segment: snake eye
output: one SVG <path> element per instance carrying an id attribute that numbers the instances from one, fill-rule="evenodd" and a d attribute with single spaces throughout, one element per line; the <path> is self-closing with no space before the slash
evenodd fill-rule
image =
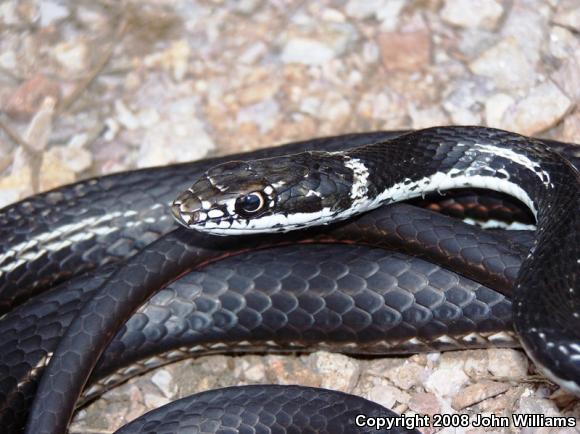
<path id="1" fill-rule="evenodd" d="M 253 192 L 248 194 L 237 199 L 235 206 L 237 212 L 241 215 L 248 215 L 253 214 L 257 212 L 263 208 L 265 204 L 265 198 L 261 192 Z"/>

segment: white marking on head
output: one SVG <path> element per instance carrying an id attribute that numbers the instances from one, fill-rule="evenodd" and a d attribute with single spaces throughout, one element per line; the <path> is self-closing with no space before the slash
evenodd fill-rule
<path id="1" fill-rule="evenodd" d="M 217 209 L 213 209 L 209 211 L 207 213 L 210 218 L 218 218 L 223 216 L 224 215 L 222 211 Z"/>

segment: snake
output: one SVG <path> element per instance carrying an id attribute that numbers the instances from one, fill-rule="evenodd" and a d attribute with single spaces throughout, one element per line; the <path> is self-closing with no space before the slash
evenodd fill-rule
<path id="1" fill-rule="evenodd" d="M 447 127 L 396 135 L 393 139 L 381 139 L 375 134 L 376 142 L 349 151 L 300 154 L 280 159 L 259 160 L 248 163 L 228 163 L 207 171 L 198 182 L 175 202 L 174 212 L 182 224 L 223 234 L 299 229 L 313 222 L 331 223 L 370 209 L 383 203 L 423 194 L 430 188 L 435 191 L 458 187 L 491 187 L 515 196 L 529 206 L 537 218 L 538 234 L 529 257 L 524 260 L 515 288 L 514 321 L 526 350 L 530 351 L 535 335 L 531 328 L 522 334 L 521 321 L 529 321 L 531 316 L 545 322 L 547 315 L 537 317 L 538 299 L 532 300 L 532 314 L 526 313 L 528 307 L 518 296 L 519 292 L 542 291 L 533 285 L 535 269 L 551 270 L 547 268 L 529 266 L 540 256 L 544 258 L 550 246 L 558 245 L 558 252 L 553 251 L 569 269 L 563 268 L 558 277 L 568 285 L 569 298 L 578 301 L 574 292 L 577 272 L 570 260 L 578 256 L 577 246 L 572 243 L 577 236 L 578 174 L 572 166 L 538 141 L 509 133 L 489 129 Z M 81 341 L 90 330 L 78 329 L 77 318 L 83 318 L 84 325 L 93 326 L 97 316 L 117 316 L 119 305 L 125 313 L 135 309 L 125 307 L 124 300 L 108 302 L 109 295 L 98 296 L 81 310 L 55 352 L 48 367 L 49 373 L 56 366 L 56 375 L 44 375 L 28 427 L 30 432 L 60 432 L 63 424 L 52 409 L 62 403 L 60 399 L 46 401 L 46 383 L 50 393 L 75 392 L 58 372 L 60 364 L 70 363 L 70 337 Z M 164 261 L 172 263 L 169 275 L 187 268 L 186 240 L 200 236 L 176 232 L 144 249 L 136 256 L 154 269 L 135 279 L 135 268 L 116 271 L 113 278 L 107 278 L 108 287 L 120 291 L 139 284 L 136 280 L 143 279 L 155 286 L 164 285 L 169 278 L 155 275 L 155 266 Z M 573 357 L 563 358 L 559 352 L 569 338 L 567 350 L 574 350 L 574 335 L 569 323 L 559 325 L 559 344 L 555 352 L 557 365 L 541 362 L 542 353 L 532 353 L 532 358 L 548 376 L 573 391 L 577 365 Z M 250 173 L 252 178 L 251 191 L 240 192 L 241 181 Z M 379 157 L 388 163 L 391 175 L 380 171 Z M 127 295 L 137 306 L 144 297 L 129 291 Z M 552 285 L 551 297 L 562 296 L 561 287 Z M 541 331 L 536 335 L 545 340 L 547 330 L 531 323 Z M 335 206 L 315 205 L 330 197 Z M 99 346 L 111 336 L 100 341 L 92 335 L 91 344 Z M 566 321 L 573 322 L 576 305 L 571 303 L 572 315 Z M 256 178 L 269 179 L 267 185 L 255 183 Z M 69 352 L 61 358 L 59 351 L 63 345 Z M 551 239 L 565 229 L 566 237 Z M 555 227 L 554 217 L 560 217 L 562 225 Z M 209 236 L 214 247 L 223 243 Z M 232 180 L 229 184 L 219 177 L 225 174 Z M 559 314 L 567 309 L 556 302 Z M 381 192 L 389 191 L 392 197 L 385 199 Z M 204 209 L 189 209 L 192 203 Z M 91 183 L 74 187 L 79 191 Z M 410 175 L 394 181 L 401 173 Z M 65 377 L 72 372 L 69 364 Z M 336 141 L 348 142 L 343 136 Z M 301 170 L 308 167 L 307 177 Z M 168 255 L 161 259 L 160 250 Z M 44 423 L 34 425 L 44 417 Z M 199 259 L 199 249 L 194 256 Z"/>

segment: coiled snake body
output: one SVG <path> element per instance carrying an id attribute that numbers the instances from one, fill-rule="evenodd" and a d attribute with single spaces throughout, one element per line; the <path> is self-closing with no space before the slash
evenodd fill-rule
<path id="1" fill-rule="evenodd" d="M 580 233 L 580 182 L 578 172 L 556 153 L 537 141 L 510 133 L 485 128 L 445 127 L 420 131 L 385 140 L 380 135 L 368 136 L 374 143 L 342 153 L 315 152 L 276 159 L 222 165 L 207 171 L 193 187 L 175 202 L 174 211 L 183 224 L 218 234 L 289 230 L 342 220 L 385 203 L 402 200 L 431 191 L 470 187 L 488 188 L 507 193 L 523 201 L 535 214 L 538 229 L 534 244 L 518 275 L 514 296 L 514 324 L 527 352 L 547 376 L 578 394 L 580 374 L 578 269 Z M 198 264 L 213 260 L 232 247 L 232 241 L 178 230 L 144 248 L 122 268 L 104 278 L 104 287 L 79 312 L 56 349 L 43 376 L 28 425 L 28 432 L 63 432 L 74 404 L 100 354 L 123 322 L 153 291 Z M 315 431 L 339 432 L 320 421 L 309 420 L 305 426 Z M 242 249 L 272 243 L 271 239 L 253 238 L 237 246 Z M 36 278 L 28 287 L 32 290 L 38 287 Z M 54 276 L 42 276 L 46 281 L 57 280 Z M 20 207 L 34 207 L 34 201 Z M 360 402 L 352 404 L 361 411 Z M 17 265 L 8 271 L 19 271 Z"/>

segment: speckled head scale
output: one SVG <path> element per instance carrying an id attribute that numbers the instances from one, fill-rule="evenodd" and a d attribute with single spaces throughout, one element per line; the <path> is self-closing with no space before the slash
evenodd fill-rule
<path id="1" fill-rule="evenodd" d="M 172 207 L 172 211 L 178 222 L 186 227 L 218 235 L 245 233 L 271 232 L 277 229 L 281 232 L 299 228 L 315 220 L 322 224 L 350 205 L 343 199 L 349 197 L 352 180 L 352 170 L 345 168 L 343 157 L 321 152 L 312 152 L 290 156 L 244 162 L 236 161 L 216 166 L 205 173 L 187 190 L 178 196 Z"/>

